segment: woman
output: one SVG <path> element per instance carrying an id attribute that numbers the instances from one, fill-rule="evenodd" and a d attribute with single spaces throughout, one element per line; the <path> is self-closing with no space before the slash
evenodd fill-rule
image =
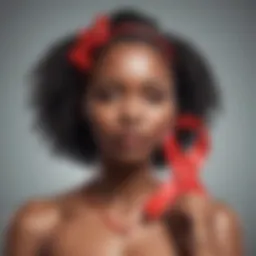
<path id="1" fill-rule="evenodd" d="M 154 177 L 152 170 L 166 163 L 163 153 L 163 145 L 166 138 L 175 131 L 178 118 L 185 113 L 190 113 L 200 118 L 203 122 L 210 121 L 213 111 L 217 109 L 219 102 L 218 92 L 206 64 L 195 50 L 184 41 L 172 35 L 163 33 L 154 21 L 140 13 L 132 11 L 120 11 L 111 15 L 96 19 L 96 24 L 76 35 L 55 46 L 39 64 L 35 72 L 33 101 L 39 128 L 52 144 L 56 152 L 84 163 L 99 163 L 100 175 L 88 184 L 62 195 L 51 198 L 39 199 L 29 202 L 18 210 L 8 229 L 5 254 L 9 256 L 33 256 L 37 255 L 68 256 L 91 255 L 95 256 L 114 255 L 148 256 L 152 255 L 241 256 L 240 233 L 236 216 L 228 206 L 196 192 L 191 189 L 175 198 L 175 202 L 163 211 L 155 218 L 151 218 L 145 209 L 145 205 L 161 188 L 161 182 Z M 193 136 L 189 133 L 179 135 L 182 145 L 189 145 Z"/>

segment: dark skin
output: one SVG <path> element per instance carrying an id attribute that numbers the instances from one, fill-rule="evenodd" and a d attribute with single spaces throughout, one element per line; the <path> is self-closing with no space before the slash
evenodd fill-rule
<path id="1" fill-rule="evenodd" d="M 151 46 L 141 43 L 119 43 L 110 48 L 97 64 L 94 70 L 91 83 L 82 105 L 83 113 L 89 118 L 100 153 L 101 159 L 101 176 L 83 187 L 51 199 L 40 199 L 28 203 L 19 210 L 14 217 L 7 232 L 5 255 L 10 256 L 34 256 L 39 254 L 55 256 L 105 255 L 148 256 L 159 255 L 163 256 L 178 255 L 178 250 L 175 237 L 182 235 L 182 229 L 170 236 L 162 220 L 143 222 L 142 217 L 142 204 L 159 188 L 159 181 L 151 174 L 152 164 L 150 160 L 154 150 L 162 145 L 164 137 L 171 131 L 174 124 L 177 111 L 177 106 L 175 98 L 175 83 L 162 54 Z M 236 216 L 228 206 L 209 198 L 204 198 L 193 194 L 189 194 L 178 199 L 173 209 L 177 212 L 186 216 L 192 226 L 191 233 L 191 255 L 198 256 L 242 256 L 239 225 Z M 111 216 L 119 222 L 129 228 L 129 233 L 124 234 L 113 229 L 103 221 L 103 216 Z"/>

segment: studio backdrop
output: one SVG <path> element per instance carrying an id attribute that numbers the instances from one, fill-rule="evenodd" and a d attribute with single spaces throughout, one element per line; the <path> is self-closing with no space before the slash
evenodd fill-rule
<path id="1" fill-rule="evenodd" d="M 216 198 L 226 201 L 238 212 L 243 226 L 246 255 L 256 256 L 256 247 L 255 243 L 256 231 L 255 218 L 256 214 L 255 193 L 256 170 L 255 161 L 255 111 L 256 106 L 255 69 L 255 27 L 256 5 L 255 1 L 223 0 L 186 0 L 182 1 L 174 0 L 130 0 L 128 5 L 156 16 L 163 24 L 165 28 L 180 34 L 186 37 L 199 47 L 211 63 L 221 88 L 223 101 L 223 110 L 212 129 L 213 145 L 212 152 L 203 173 L 203 178 L 209 189 Z M 31 131 L 32 117 L 27 105 L 28 91 L 27 81 L 30 70 L 39 57 L 53 41 L 89 23 L 97 12 L 110 10 L 124 6 L 127 1 L 118 0 L 86 1 L 74 0 L 70 1 L 60 0 L 7 0 L 1 1 L 0 16 L 0 219 L 1 245 L 3 242 L 4 230 L 11 215 L 21 204 L 32 198 L 53 194 L 72 187 L 91 176 L 85 167 L 57 158 L 50 153 L 46 145 Z"/>

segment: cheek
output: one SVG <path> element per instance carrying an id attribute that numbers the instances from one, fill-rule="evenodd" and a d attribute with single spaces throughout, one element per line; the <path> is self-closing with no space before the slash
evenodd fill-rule
<path id="1" fill-rule="evenodd" d="M 176 112 L 174 104 L 167 104 L 166 106 L 158 110 L 152 111 L 150 113 L 148 119 L 149 120 L 148 129 L 151 129 L 152 135 L 156 140 L 157 143 L 162 143 L 162 142 L 166 136 L 172 132 L 174 125 L 176 117 Z"/>
<path id="2" fill-rule="evenodd" d="M 101 106 L 97 104 L 92 104 L 94 105 L 89 106 L 89 119 L 93 130 L 96 137 L 100 137 L 99 138 L 107 136 L 107 135 L 112 133 L 115 129 L 116 125 L 116 110 L 105 106 Z"/>

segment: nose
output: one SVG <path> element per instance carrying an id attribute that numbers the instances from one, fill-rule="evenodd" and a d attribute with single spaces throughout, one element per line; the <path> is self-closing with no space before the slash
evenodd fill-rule
<path id="1" fill-rule="evenodd" d="M 143 105 L 139 100 L 130 98 L 124 101 L 123 102 L 120 107 L 119 111 L 120 115 L 119 115 L 121 123 L 126 126 L 136 126 L 140 124 L 143 120 Z"/>

